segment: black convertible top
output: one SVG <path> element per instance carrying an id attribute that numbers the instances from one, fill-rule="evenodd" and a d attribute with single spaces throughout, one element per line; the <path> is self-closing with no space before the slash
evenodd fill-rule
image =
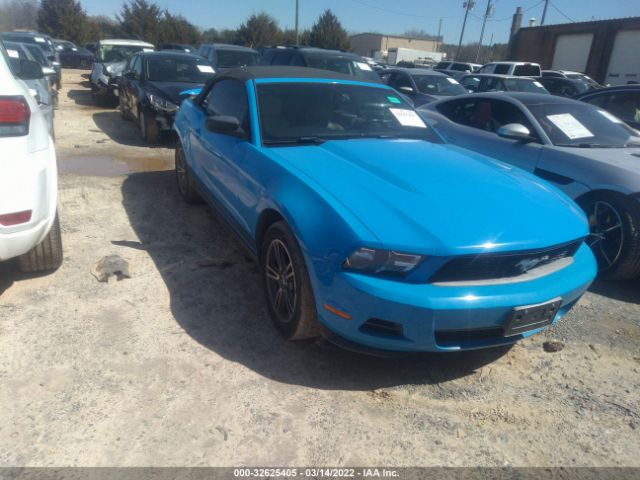
<path id="1" fill-rule="evenodd" d="M 313 79 L 329 79 L 355 81 L 367 81 L 351 76 L 331 71 L 304 67 L 276 66 L 252 66 L 248 67 L 231 69 L 218 74 L 214 77 L 219 80 L 221 77 L 237 79 L 243 82 L 249 80 L 267 78 L 290 78 Z"/>

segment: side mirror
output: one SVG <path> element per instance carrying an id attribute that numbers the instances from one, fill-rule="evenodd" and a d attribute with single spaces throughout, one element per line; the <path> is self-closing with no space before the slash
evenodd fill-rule
<path id="1" fill-rule="evenodd" d="M 34 61 L 23 59 L 18 60 L 11 63 L 15 68 L 17 77 L 23 80 L 33 80 L 40 79 L 44 78 L 43 70 L 40 64 Z"/>
<path id="2" fill-rule="evenodd" d="M 496 133 L 501 137 L 515 140 L 524 141 L 531 141 L 532 139 L 531 133 L 528 128 L 521 124 L 514 123 L 504 125 L 498 129 Z"/>
<path id="3" fill-rule="evenodd" d="M 206 119 L 205 124 L 205 128 L 211 132 L 241 137 L 244 138 L 246 134 L 240 125 L 238 118 L 231 116 L 211 116 Z"/>
<path id="4" fill-rule="evenodd" d="M 402 86 L 398 89 L 403 93 L 409 95 L 413 95 L 415 94 L 415 90 L 412 87 L 408 86 Z"/>

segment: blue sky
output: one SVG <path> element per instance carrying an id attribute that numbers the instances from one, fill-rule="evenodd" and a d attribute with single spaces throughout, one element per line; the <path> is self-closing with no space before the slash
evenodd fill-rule
<path id="1" fill-rule="evenodd" d="M 400 34 L 410 29 L 423 29 L 433 34 L 437 34 L 439 17 L 443 19 L 442 33 L 446 42 L 457 43 L 463 19 L 463 0 L 299 0 L 301 8 L 300 22 L 302 28 L 310 27 L 325 8 L 333 10 L 349 33 L 372 31 Z M 277 19 L 281 27 L 294 27 L 295 0 L 154 0 L 158 5 L 185 16 L 188 20 L 202 28 L 235 28 L 249 15 L 263 10 Z M 552 0 L 548 10 L 546 24 L 609 18 L 640 16 L 640 0 Z M 511 17 L 518 5 L 525 10 L 523 25 L 533 16 L 539 21 L 542 15 L 543 3 L 539 0 L 492 0 L 495 6 L 494 14 L 486 29 L 484 44 L 488 42 L 493 34 L 494 43 L 507 40 L 511 23 Z M 123 0 L 80 0 L 84 7 L 90 15 L 101 14 L 112 16 L 120 10 Z M 479 38 L 482 16 L 486 8 L 486 0 L 476 0 L 476 5 L 467 23 L 464 42 L 475 41 Z"/>

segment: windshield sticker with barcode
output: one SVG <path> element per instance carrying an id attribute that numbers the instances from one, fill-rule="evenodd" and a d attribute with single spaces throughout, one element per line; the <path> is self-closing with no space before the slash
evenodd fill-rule
<path id="1" fill-rule="evenodd" d="M 576 139 L 592 137 L 595 135 L 590 131 L 572 115 L 568 113 L 563 114 L 547 115 L 547 118 L 571 140 Z"/>
<path id="2" fill-rule="evenodd" d="M 18 51 L 14 50 L 7 50 L 7 52 L 10 58 L 14 58 L 18 59 L 19 58 L 19 54 Z"/>
<path id="3" fill-rule="evenodd" d="M 401 104 L 401 100 L 399 98 L 392 96 L 387 96 L 388 101 L 395 104 Z"/>
<path id="4" fill-rule="evenodd" d="M 622 123 L 624 122 L 610 113 L 606 111 L 602 110 L 598 110 L 598 112 L 606 118 L 615 123 Z"/>
<path id="5" fill-rule="evenodd" d="M 143 51 L 146 52 L 152 52 L 155 50 L 151 48 L 143 48 Z"/>
<path id="6" fill-rule="evenodd" d="M 197 65 L 198 70 L 202 73 L 215 73 L 214 69 L 211 66 L 207 65 Z"/>
<path id="7" fill-rule="evenodd" d="M 412 110 L 391 108 L 389 110 L 394 116 L 402 126 L 414 127 L 423 128 L 427 128 L 423 121 L 416 112 Z"/>
<path id="8" fill-rule="evenodd" d="M 34 37 L 34 40 L 39 43 L 45 43 L 45 38 L 41 37 Z"/>
<path id="9" fill-rule="evenodd" d="M 534 81 L 533 84 L 539 87 L 543 88 L 543 86 L 540 82 L 536 81 Z"/>
<path id="10" fill-rule="evenodd" d="M 362 62 L 355 62 L 356 66 L 361 70 L 370 71 L 372 71 L 372 69 L 369 64 Z"/>
<path id="11" fill-rule="evenodd" d="M 458 83 L 455 79 L 448 77 L 447 76 L 447 81 L 450 83 L 454 84 L 458 84 Z"/>

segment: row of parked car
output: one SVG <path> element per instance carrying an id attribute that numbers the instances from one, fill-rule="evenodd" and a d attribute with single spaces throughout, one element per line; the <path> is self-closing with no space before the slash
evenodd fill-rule
<path id="1" fill-rule="evenodd" d="M 634 278 L 640 275 L 640 134 L 606 108 L 545 93 L 511 92 L 470 93 L 453 77 L 411 69 L 411 89 L 393 83 L 394 69 L 378 70 L 353 54 L 306 48 L 270 48 L 257 52 L 210 44 L 211 53 L 155 52 L 152 45 L 112 40 L 97 44 L 98 56 L 90 77 L 94 94 L 117 98 L 123 118 L 137 120 L 143 137 L 152 142 L 163 129 L 176 133 L 175 171 L 179 193 L 188 204 L 205 200 L 222 214 L 260 265 L 269 312 L 276 328 L 287 338 L 300 339 L 322 334 L 345 347 L 369 351 L 450 351 L 506 345 L 539 332 L 558 321 L 575 304 L 594 279 L 597 269 L 610 278 Z M 437 79 L 442 90 L 455 87 L 459 93 L 437 95 L 416 109 L 416 94 L 433 80 L 416 78 L 423 74 Z M 25 222 L 16 212 L 0 213 L 0 221 Z M 239 68 L 225 68 L 219 58 L 241 58 Z"/>

